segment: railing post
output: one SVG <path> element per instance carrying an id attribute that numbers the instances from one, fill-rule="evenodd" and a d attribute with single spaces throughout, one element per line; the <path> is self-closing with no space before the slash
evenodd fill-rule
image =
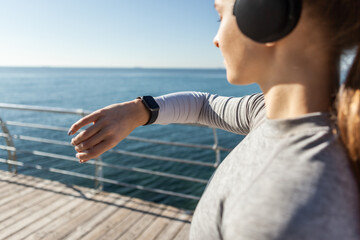
<path id="1" fill-rule="evenodd" d="M 7 150 L 8 154 L 8 159 L 13 161 L 17 161 L 16 153 L 16 149 L 14 146 L 11 135 L 7 127 L 5 122 L 0 118 L 0 123 L 2 130 L 6 135 L 4 138 L 8 147 L 12 147 L 14 149 L 13 151 L 9 150 Z M 9 164 L 8 162 L 8 169 L 10 172 L 17 173 L 17 165 Z"/>
<path id="2" fill-rule="evenodd" d="M 217 168 L 220 163 L 221 159 L 221 155 L 218 143 L 218 139 L 216 130 L 217 129 L 213 128 L 214 142 L 213 149 L 215 152 L 216 157 L 215 168 Z"/>
<path id="3" fill-rule="evenodd" d="M 102 160 L 101 156 L 95 159 L 95 186 L 94 186 L 98 191 L 102 191 L 103 189 L 103 182 L 99 179 L 103 178 L 102 164 Z"/>

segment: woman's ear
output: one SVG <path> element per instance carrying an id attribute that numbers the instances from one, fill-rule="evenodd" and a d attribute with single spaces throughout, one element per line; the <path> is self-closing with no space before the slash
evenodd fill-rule
<path id="1" fill-rule="evenodd" d="M 265 43 L 266 48 L 267 47 L 271 47 L 275 46 L 276 42 L 268 42 L 270 43 Z"/>

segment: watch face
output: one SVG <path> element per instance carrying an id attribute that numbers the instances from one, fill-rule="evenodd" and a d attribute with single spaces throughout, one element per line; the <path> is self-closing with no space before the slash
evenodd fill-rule
<path id="1" fill-rule="evenodd" d="M 143 100 L 145 101 L 149 108 L 153 110 L 157 110 L 159 109 L 159 105 L 156 102 L 153 97 L 149 96 L 143 96 Z"/>

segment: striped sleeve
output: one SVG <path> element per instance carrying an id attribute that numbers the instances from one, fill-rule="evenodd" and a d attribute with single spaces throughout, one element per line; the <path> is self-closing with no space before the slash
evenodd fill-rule
<path id="1" fill-rule="evenodd" d="M 257 94 L 241 97 L 226 97 L 200 92 L 178 92 L 154 98 L 160 107 L 159 115 L 154 124 L 187 123 L 193 123 L 221 129 L 235 133 L 245 135 L 260 124 L 264 118 L 265 114 L 265 108 L 263 94 Z"/>

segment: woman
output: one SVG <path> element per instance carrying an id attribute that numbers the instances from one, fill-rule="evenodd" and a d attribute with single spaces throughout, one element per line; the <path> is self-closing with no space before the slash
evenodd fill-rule
<path id="1" fill-rule="evenodd" d="M 180 123 L 199 123 L 220 128 L 247 136 L 225 159 L 214 174 L 194 213 L 190 235 L 192 239 L 360 239 L 359 184 L 360 134 L 360 0 L 271 0 L 267 1 L 247 0 L 215 0 L 215 7 L 219 14 L 221 23 L 213 44 L 221 50 L 225 61 L 228 81 L 233 84 L 258 83 L 264 93 L 238 98 L 230 98 L 204 93 L 191 92 L 171 94 L 155 98 L 160 109 L 156 124 Z M 88 123 L 95 123 L 72 140 L 81 163 L 95 157 L 114 146 L 137 127 L 148 123 L 151 114 L 140 98 L 130 102 L 112 105 L 99 110 L 80 120 L 70 128 L 69 133 L 73 134 Z M 339 88 L 339 65 L 341 52 L 358 46 L 355 59 L 345 83 Z M 333 121 L 330 112 L 337 105 L 337 121 Z"/>

